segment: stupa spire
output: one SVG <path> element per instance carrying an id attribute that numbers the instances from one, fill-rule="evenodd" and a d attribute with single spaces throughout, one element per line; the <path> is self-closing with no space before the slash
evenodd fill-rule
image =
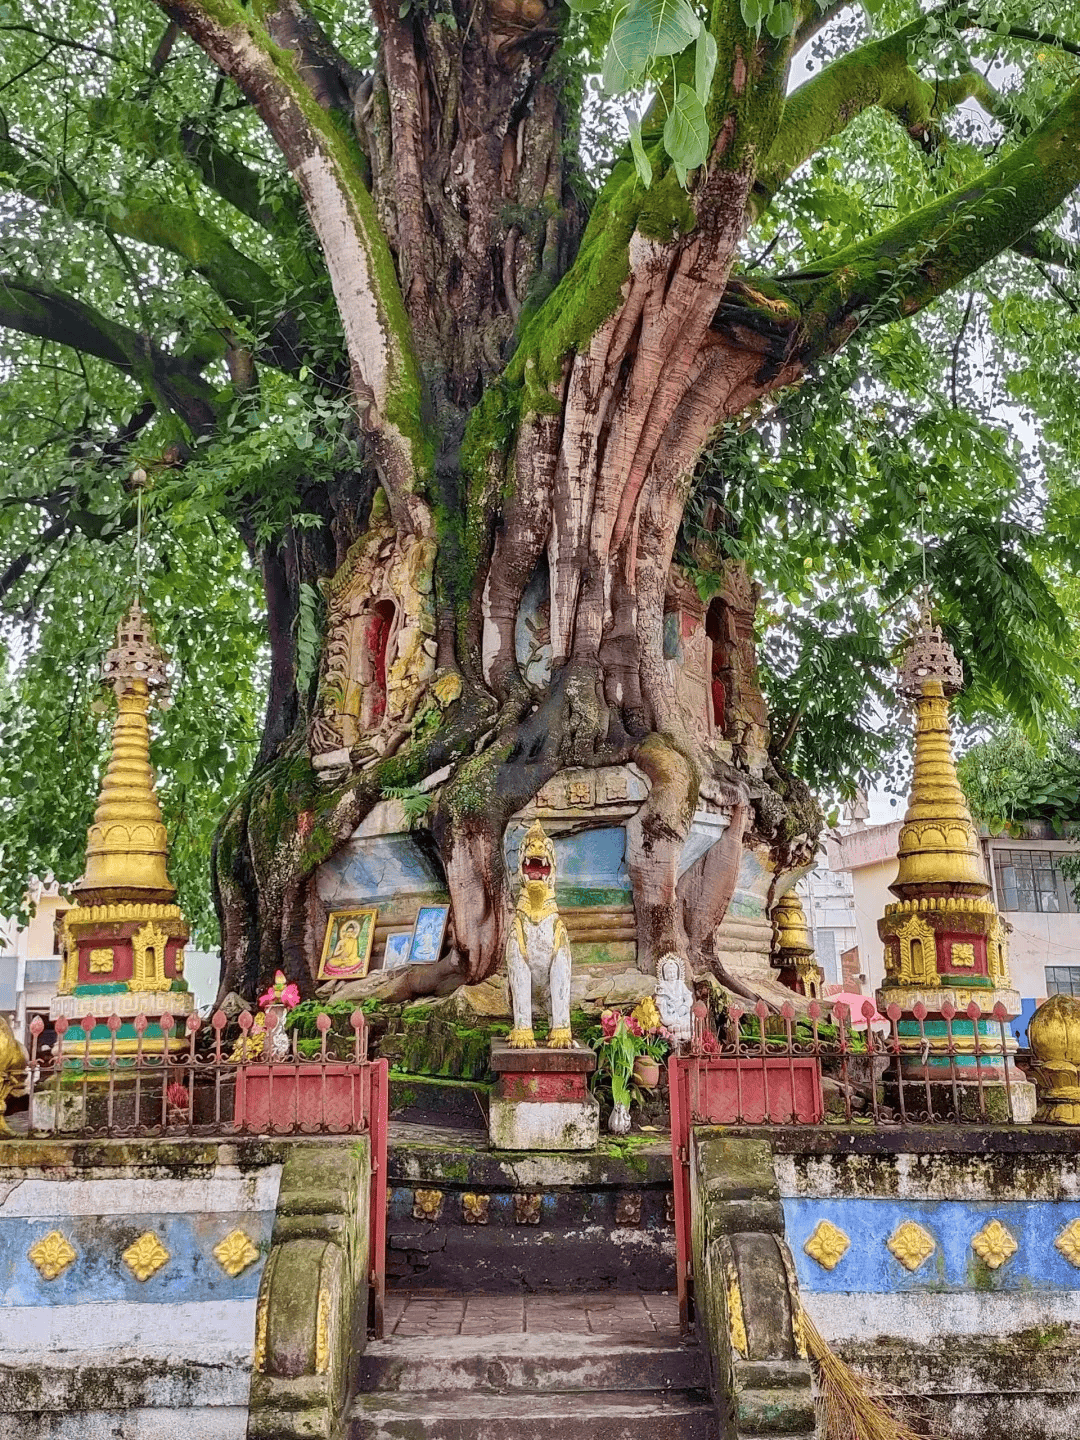
<path id="1" fill-rule="evenodd" d="M 166 873 L 167 835 L 161 816 L 149 754 L 148 710 L 153 690 L 161 694 L 166 686 L 166 658 L 154 641 L 152 630 L 136 599 L 119 624 L 115 643 L 103 661 L 101 682 L 115 690 L 118 708 L 113 728 L 111 751 L 92 825 L 88 829 L 85 874 L 73 887 L 82 904 L 105 903 L 112 900 L 131 899 L 168 902 L 176 892 Z"/>
<path id="2" fill-rule="evenodd" d="M 899 872 L 890 890 L 901 899 L 915 899 L 928 894 L 984 896 L 990 889 L 984 875 L 976 831 L 957 776 L 952 754 L 948 708 L 949 698 L 962 687 L 963 673 L 961 664 L 924 606 L 919 630 L 908 645 L 900 672 L 900 690 L 915 701 L 916 717 L 913 781 L 898 850 Z"/>

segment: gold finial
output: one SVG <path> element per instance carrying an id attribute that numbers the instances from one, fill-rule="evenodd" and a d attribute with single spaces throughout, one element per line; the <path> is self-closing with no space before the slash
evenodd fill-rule
<path id="1" fill-rule="evenodd" d="M 789 958 L 792 962 L 799 957 L 813 955 L 813 947 L 808 933 L 805 915 L 800 899 L 793 887 L 778 899 L 773 910 L 773 949 L 778 956 Z"/>
<path id="2" fill-rule="evenodd" d="M 166 873 L 167 838 L 155 792 L 153 771 L 150 764 L 147 714 L 152 689 L 161 694 L 167 686 L 166 658 L 155 642 L 152 631 L 136 600 L 120 623 L 114 647 L 106 654 L 100 679 L 116 690 L 118 710 L 113 729 L 111 753 L 94 818 L 88 831 L 85 876 L 73 887 L 82 904 L 99 904 L 126 898 L 168 903 L 176 893 Z"/>
<path id="3" fill-rule="evenodd" d="M 901 689 L 916 699 L 915 751 L 913 781 L 898 850 L 899 870 L 890 891 L 902 899 L 915 899 L 927 895 L 986 895 L 990 888 L 984 876 L 976 833 L 956 772 L 952 754 L 947 698 L 962 686 L 962 667 L 939 628 L 932 624 L 928 606 L 924 606 L 920 628 L 907 647 L 901 670 Z"/>

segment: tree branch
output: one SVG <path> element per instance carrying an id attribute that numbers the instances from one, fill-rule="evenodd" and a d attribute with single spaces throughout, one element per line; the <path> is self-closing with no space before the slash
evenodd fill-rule
<path id="1" fill-rule="evenodd" d="M 404 530 L 427 533 L 431 527 L 429 511 L 416 494 L 430 481 L 434 453 L 421 417 L 420 382 L 412 348 L 409 323 L 389 247 L 380 226 L 351 140 L 328 116 L 304 78 L 309 66 L 307 52 L 301 51 L 299 65 L 282 64 L 280 45 L 238 0 L 158 0 L 164 10 L 241 87 L 271 131 L 299 185 L 325 255 L 346 338 L 360 422 L 372 440 L 374 457 L 397 521 Z M 283 18 L 295 19 L 299 8 L 284 0 L 268 23 Z"/>
<path id="2" fill-rule="evenodd" d="M 60 209 L 71 217 L 137 241 L 166 250 L 180 257 L 202 276 L 234 313 L 256 326 L 262 326 L 283 307 L 284 297 L 269 274 L 235 247 L 215 226 L 194 210 L 162 202 L 142 203 L 131 199 L 123 212 L 86 198 L 75 183 L 59 171 L 28 158 L 8 137 L 0 138 L 0 168 L 11 175 L 19 192 L 37 203 Z"/>
<path id="3" fill-rule="evenodd" d="M 245 165 L 212 135 L 192 125 L 181 126 L 180 135 L 185 154 L 207 187 L 271 233 L 280 231 L 282 216 L 265 201 L 259 174 Z M 288 220 L 295 226 L 298 207 L 295 198 L 286 211 Z"/>
<path id="4" fill-rule="evenodd" d="M 0 602 L 6 597 L 23 576 L 35 558 L 68 531 L 69 523 L 66 517 L 54 521 L 36 537 L 33 546 L 26 549 L 0 573 Z"/>
<path id="5" fill-rule="evenodd" d="M 1077 84 L 1048 118 L 1003 160 L 985 171 L 980 179 L 915 212 L 883 232 L 826 259 L 806 270 L 753 286 L 734 281 L 717 313 L 717 329 L 745 326 L 768 337 L 772 361 L 803 363 L 839 348 L 858 327 L 912 315 L 1028 235 L 1033 226 L 1055 210 L 1080 183 L 1080 88 Z"/>
<path id="6" fill-rule="evenodd" d="M 138 332 L 109 319 L 90 306 L 52 287 L 46 280 L 26 280 L 16 277 L 0 277 L 0 326 L 56 342 L 106 361 L 132 377 L 163 407 L 180 415 L 194 435 L 206 432 L 216 424 L 217 404 L 215 392 L 190 361 L 163 351 Z"/>
<path id="7" fill-rule="evenodd" d="M 843 55 L 795 90 L 786 102 L 778 134 L 757 172 L 750 210 L 752 220 L 760 216 L 780 186 L 802 164 L 867 109 L 877 106 L 893 114 L 914 140 L 925 149 L 934 148 L 943 113 L 972 97 L 998 119 L 1013 118 L 1005 99 L 974 69 L 954 78 L 933 83 L 923 80 L 908 63 L 910 45 L 925 28 L 925 15 L 886 38 L 860 46 L 857 50 Z"/>

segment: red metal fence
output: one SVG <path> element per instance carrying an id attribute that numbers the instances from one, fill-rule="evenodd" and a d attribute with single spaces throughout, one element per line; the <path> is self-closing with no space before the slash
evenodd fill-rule
<path id="1" fill-rule="evenodd" d="M 369 1060 L 366 1020 L 359 1009 L 351 1013 L 348 1037 L 330 1035 L 332 1019 L 324 1014 L 315 1019 L 319 1037 L 315 1054 L 293 1034 L 284 1047 L 279 1018 L 271 1009 L 258 1031 L 255 1016 L 245 1011 L 238 1018 L 239 1035 L 225 1040 L 229 1019 L 219 1010 L 207 1022 L 192 1014 L 180 1023 L 168 1012 L 159 1018 L 107 1016 L 55 1021 L 56 1045 L 48 1050 L 40 1043 L 45 1024 L 37 1017 L 30 1024 L 28 1137 L 35 1138 L 146 1138 L 369 1135 L 371 1163 L 369 1280 L 374 1299 L 375 1334 L 382 1335 L 385 1280 L 389 1084 L 387 1060 Z M 67 1038 L 74 1027 L 79 1038 Z"/>

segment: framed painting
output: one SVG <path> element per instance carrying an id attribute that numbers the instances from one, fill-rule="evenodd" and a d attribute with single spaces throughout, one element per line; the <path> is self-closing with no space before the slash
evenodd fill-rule
<path id="1" fill-rule="evenodd" d="M 332 911 L 328 916 L 323 949 L 318 974 L 318 980 L 356 979 L 364 977 L 368 972 L 378 911 L 374 907 L 354 910 Z"/>
<path id="2" fill-rule="evenodd" d="M 420 907 L 414 926 L 409 956 L 410 963 L 434 963 L 439 959 L 449 916 L 449 905 L 430 905 Z"/>
<path id="3" fill-rule="evenodd" d="M 412 929 L 388 933 L 386 941 L 383 963 L 383 969 L 390 970 L 407 966 L 410 962 L 410 952 L 413 934 Z"/>

